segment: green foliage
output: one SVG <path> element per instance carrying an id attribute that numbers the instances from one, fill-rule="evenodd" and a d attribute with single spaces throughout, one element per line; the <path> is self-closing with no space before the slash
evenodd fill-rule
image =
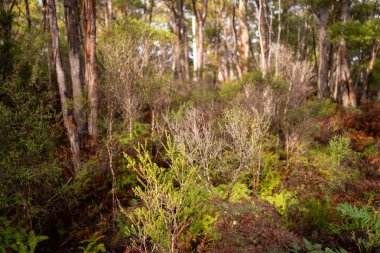
<path id="1" fill-rule="evenodd" d="M 323 248 L 321 244 L 317 243 L 313 243 L 308 240 L 305 238 L 304 237 L 303 242 L 305 247 L 307 251 L 307 252 L 314 253 L 348 253 L 347 251 L 343 249 L 339 249 L 338 251 L 331 250 L 330 248 L 325 248 L 323 251 Z"/>
<path id="2" fill-rule="evenodd" d="M 106 252 L 106 249 L 103 243 L 99 243 L 99 239 L 100 241 L 104 236 L 99 235 L 99 233 L 97 232 L 93 234 L 92 234 L 90 238 L 82 241 L 80 242 L 85 245 L 78 248 L 84 253 L 93 253 Z"/>
<path id="3" fill-rule="evenodd" d="M 313 230 L 317 229 L 320 233 L 324 234 L 328 234 L 330 231 L 330 221 L 332 220 L 330 217 L 330 213 L 332 209 L 331 203 L 327 200 L 321 200 L 313 197 L 304 201 L 306 202 L 301 206 L 299 206 L 300 210 L 300 215 L 302 215 L 306 226 L 309 229 L 313 229 Z"/>
<path id="4" fill-rule="evenodd" d="M 260 196 L 271 196 L 274 192 L 278 185 L 279 186 L 282 181 L 283 177 L 278 169 L 280 169 L 279 168 L 281 164 L 280 157 L 278 153 L 268 152 L 264 152 L 263 155 L 263 171 L 260 179 L 259 192 Z"/>
<path id="5" fill-rule="evenodd" d="M 221 87 L 219 91 L 219 96 L 225 101 L 229 101 L 234 98 L 235 98 L 238 93 L 241 92 L 243 85 L 243 83 L 241 82 L 226 82 L 222 84 Z"/>
<path id="6" fill-rule="evenodd" d="M 377 19 L 369 19 L 362 23 L 354 20 L 348 21 L 344 24 L 340 23 L 336 23 L 330 26 L 329 29 L 330 36 L 333 43 L 337 43 L 340 38 L 344 38 L 348 43 L 352 43 L 366 46 L 370 46 L 380 35 L 380 21 Z"/>
<path id="7" fill-rule="evenodd" d="M 12 74 L 0 85 L 0 202 L 0 213 L 6 214 L 11 221 L 17 220 L 17 225 L 24 227 L 27 222 L 34 222 L 39 223 L 48 213 L 45 208 L 47 200 L 54 194 L 54 190 L 58 188 L 61 182 L 61 164 L 56 157 L 56 152 L 61 141 L 60 137 L 63 130 L 59 122 L 60 118 L 54 107 L 54 97 L 48 82 L 47 61 L 47 54 L 45 46 L 44 35 L 31 33 L 24 35 L 16 41 L 20 52 L 15 52 L 15 61 Z M 29 218 L 24 214 L 27 209 Z M 33 43 L 30 42 L 33 37 Z"/>
<path id="8" fill-rule="evenodd" d="M 342 162 L 343 161 L 347 158 L 348 158 L 351 153 L 352 155 L 352 151 L 350 147 L 350 139 L 349 137 L 341 136 L 336 136 L 330 140 L 328 150 L 330 155 L 331 161 L 334 166 L 340 166 Z"/>
<path id="9" fill-rule="evenodd" d="M 375 158 L 378 154 L 378 150 L 376 146 L 373 144 L 371 144 L 367 146 L 364 149 L 363 154 L 370 159 L 371 159 Z"/>
<path id="10" fill-rule="evenodd" d="M 336 231 L 340 233 L 343 232 L 350 232 L 352 238 L 356 244 L 360 252 L 372 252 L 372 250 L 378 248 L 380 245 L 380 212 L 375 210 L 369 206 L 361 208 L 356 207 L 348 203 L 345 203 L 340 205 L 338 209 L 341 213 L 343 217 L 345 222 L 341 225 L 336 227 Z"/>
<path id="11" fill-rule="evenodd" d="M 130 212 L 126 213 L 131 224 L 125 228 L 127 236 L 132 237 L 134 243 L 137 247 L 150 248 L 152 252 L 176 252 L 179 248 L 181 239 L 197 236 L 197 234 L 191 234 L 189 231 L 200 233 L 205 233 L 208 229 L 213 221 L 205 216 L 209 207 L 203 204 L 208 195 L 204 189 L 196 184 L 194 168 L 187 167 L 185 158 L 176 152 L 169 139 L 166 148 L 166 154 L 169 160 L 170 167 L 166 169 L 158 166 L 152 159 L 150 155 L 144 147 L 140 145 L 136 148 L 137 154 L 136 159 L 126 156 L 131 168 L 139 175 L 138 179 L 141 185 L 133 189 L 135 194 L 141 201 L 141 205 Z M 151 243 L 147 242 L 148 238 Z"/>
<path id="12" fill-rule="evenodd" d="M 247 186 L 248 185 L 238 182 L 231 187 L 227 185 L 223 184 L 218 185 L 218 186 L 212 189 L 213 191 L 213 196 L 223 200 L 227 200 L 231 202 L 232 203 L 241 203 L 241 202 L 249 200 L 252 192 Z"/>
<path id="13" fill-rule="evenodd" d="M 11 252 L 26 253 L 31 253 L 35 252 L 37 245 L 41 242 L 48 239 L 48 236 L 39 235 L 35 235 L 35 232 L 32 230 L 28 232 L 25 228 L 15 227 L 11 225 L 10 221 L 3 217 L 0 217 L 0 252 L 3 253 L 13 251 Z"/>
<path id="14" fill-rule="evenodd" d="M 271 195 L 263 196 L 262 198 L 266 200 L 270 203 L 274 205 L 279 212 L 283 215 L 285 215 L 287 211 L 287 210 L 290 206 L 298 204 L 299 202 L 294 193 L 288 190 L 284 189 L 279 192 L 280 193 L 275 193 Z"/>

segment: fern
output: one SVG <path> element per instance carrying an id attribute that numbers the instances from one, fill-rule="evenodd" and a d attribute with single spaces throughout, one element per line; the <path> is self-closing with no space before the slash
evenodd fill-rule
<path id="1" fill-rule="evenodd" d="M 348 203 L 343 203 L 338 209 L 341 213 L 347 220 L 347 223 L 341 226 L 341 230 L 345 230 L 351 232 L 353 241 L 355 242 L 360 252 L 371 252 L 375 248 L 380 247 L 380 212 L 374 210 L 370 207 L 366 206 L 362 208 L 355 207 Z"/>

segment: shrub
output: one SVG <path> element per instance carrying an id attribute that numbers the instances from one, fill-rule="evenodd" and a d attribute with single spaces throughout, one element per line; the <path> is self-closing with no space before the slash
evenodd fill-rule
<path id="1" fill-rule="evenodd" d="M 35 235 L 34 230 L 28 231 L 26 229 L 12 226 L 10 222 L 4 217 L 0 217 L 0 252 L 9 252 L 9 250 L 13 250 L 14 252 L 25 253 L 34 253 L 37 246 L 41 242 L 48 239 L 48 236 L 39 235 Z"/>
<path id="2" fill-rule="evenodd" d="M 329 143 L 329 151 L 331 160 L 333 165 L 337 167 L 341 165 L 341 162 L 345 160 L 352 152 L 351 148 L 350 147 L 350 138 L 342 136 L 335 136 Z"/>
<path id="3" fill-rule="evenodd" d="M 205 190 L 197 183 L 195 169 L 187 166 L 186 158 L 177 152 L 169 139 L 166 146 L 169 168 L 163 168 L 154 163 L 148 152 L 141 145 L 137 147 L 137 158 L 135 159 L 129 156 L 126 157 L 131 167 L 138 174 L 141 185 L 134 188 L 135 196 L 139 198 L 141 202 L 139 206 L 125 213 L 129 219 L 130 224 L 126 227 L 125 231 L 130 238 L 134 247 L 144 252 L 169 252 L 173 253 L 185 248 L 189 247 L 188 243 L 196 239 L 196 237 L 206 232 L 210 222 L 212 223 L 213 219 L 203 219 L 207 216 L 208 206 L 203 204 L 207 197 Z M 195 231 L 200 234 L 190 234 Z"/>
<path id="4" fill-rule="evenodd" d="M 343 232 L 347 232 L 351 233 L 351 237 L 357 246 L 360 252 L 372 252 L 380 247 L 380 212 L 375 210 L 368 206 L 361 208 L 356 207 L 348 203 L 345 203 L 340 205 L 338 209 L 341 213 L 344 219 L 342 225 L 335 227 L 336 231 L 340 233 Z"/>

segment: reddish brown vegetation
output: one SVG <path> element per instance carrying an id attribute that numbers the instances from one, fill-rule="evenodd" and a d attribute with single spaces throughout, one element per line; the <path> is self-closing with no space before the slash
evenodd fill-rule
<path id="1" fill-rule="evenodd" d="M 216 227 L 219 238 L 208 250 L 208 252 L 232 253 L 233 252 L 260 252 L 266 249 L 283 249 L 295 242 L 300 242 L 300 238 L 286 228 L 281 221 L 281 217 L 269 203 L 256 201 L 254 205 L 247 203 L 236 204 L 228 203 L 219 204 L 220 212 L 220 217 L 216 224 Z"/>

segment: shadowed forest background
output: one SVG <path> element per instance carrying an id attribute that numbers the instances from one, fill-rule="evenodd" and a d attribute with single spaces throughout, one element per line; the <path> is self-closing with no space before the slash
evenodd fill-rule
<path id="1" fill-rule="evenodd" d="M 380 2 L 375 0 L 20 0 L 0 0 L 0 252 L 126 252 L 151 252 L 168 253 L 191 252 L 380 252 L 380 64 L 378 60 L 380 37 Z"/>

